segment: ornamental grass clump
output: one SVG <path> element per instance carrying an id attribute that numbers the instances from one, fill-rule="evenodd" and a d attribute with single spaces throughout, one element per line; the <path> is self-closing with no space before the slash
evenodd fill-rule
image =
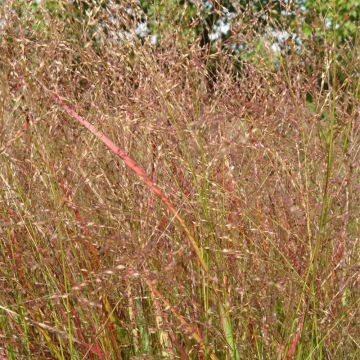
<path id="1" fill-rule="evenodd" d="M 247 13 L 231 19 L 230 37 L 207 45 L 195 36 L 200 24 L 194 20 L 184 29 L 189 9 L 176 13 L 176 7 L 156 8 L 168 23 L 149 26 L 143 37 L 136 36 L 136 13 L 129 11 L 130 2 L 116 5 L 117 19 L 110 18 L 109 7 L 43 2 L 36 5 L 11 0 L 4 9 L 6 25 L 0 27 L 0 281 L 0 358 L 25 359 L 356 359 L 360 351 L 357 321 L 359 314 L 359 189 L 360 149 L 358 61 L 360 48 L 356 40 L 351 46 L 337 41 L 336 28 L 328 30 L 320 47 L 317 38 L 303 38 L 301 46 L 290 37 L 274 52 L 264 27 Z M 243 53 L 232 43 L 239 40 Z M 157 30 L 157 43 L 151 40 Z"/>

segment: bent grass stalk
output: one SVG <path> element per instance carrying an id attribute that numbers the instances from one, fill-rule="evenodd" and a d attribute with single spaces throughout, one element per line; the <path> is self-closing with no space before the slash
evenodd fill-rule
<path id="1" fill-rule="evenodd" d="M 100 131 L 95 128 L 92 124 L 79 115 L 67 105 L 64 102 L 58 95 L 52 95 L 52 98 L 56 104 L 60 106 L 69 116 L 76 120 L 86 128 L 101 141 L 116 155 L 123 160 L 126 166 L 142 179 L 147 188 L 155 195 L 156 195 L 168 210 L 172 213 L 187 236 L 201 266 L 206 273 L 208 272 L 208 266 L 204 260 L 202 253 L 195 239 L 188 228 L 185 222 L 168 198 L 161 189 L 157 187 L 150 177 L 146 173 L 134 160 L 129 157 L 125 151 L 121 149 Z"/>

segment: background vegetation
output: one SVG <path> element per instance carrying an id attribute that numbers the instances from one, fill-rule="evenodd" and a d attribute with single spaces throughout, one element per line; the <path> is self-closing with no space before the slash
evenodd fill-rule
<path id="1" fill-rule="evenodd" d="M 359 239 L 360 227 L 359 20 L 360 6 L 357 0 L 309 1 L 54 1 L 3 1 L 0 9 L 0 289 L 0 359 L 359 359 Z"/>

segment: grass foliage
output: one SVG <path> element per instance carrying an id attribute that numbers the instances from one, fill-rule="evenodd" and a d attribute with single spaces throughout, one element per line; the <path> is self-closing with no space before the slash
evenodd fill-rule
<path id="1" fill-rule="evenodd" d="M 50 7 L 11 0 L 1 9 L 4 20 L 0 34 L 0 359 L 358 359 L 360 355 L 359 320 L 359 267 L 360 199 L 359 46 L 356 40 L 352 46 L 336 44 L 336 28 L 330 29 L 320 50 L 309 40 L 300 52 L 288 41 L 282 54 L 272 52 L 257 30 L 255 22 L 244 34 L 257 52 L 240 63 L 220 47 L 202 48 L 196 40 L 187 46 L 181 32 L 172 27 L 156 46 L 147 41 L 114 41 L 110 32 L 93 27 L 99 19 L 106 23 L 109 14 L 100 6 L 88 10 L 86 19 L 63 14 L 74 10 L 68 2 L 50 2 Z M 241 18 L 232 25 L 241 29 Z"/>

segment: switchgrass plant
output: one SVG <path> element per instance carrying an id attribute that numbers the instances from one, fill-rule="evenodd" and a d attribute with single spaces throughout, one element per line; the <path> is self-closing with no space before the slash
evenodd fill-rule
<path id="1" fill-rule="evenodd" d="M 263 49 L 234 68 L 233 56 L 220 48 L 204 49 L 196 42 L 186 45 L 175 24 L 156 47 L 148 41 L 117 41 L 92 26 L 100 19 L 111 29 L 114 25 L 101 7 L 87 13 L 87 20 L 62 14 L 60 10 L 73 8 L 60 1 L 62 8 L 31 7 L 28 3 L 8 2 L 6 10 L 6 26 L 1 30 L 0 179 L 0 217 L 1 231 L 0 358 L 8 359 L 355 359 L 359 357 L 359 180 L 360 148 L 358 63 L 360 47 L 335 44 L 336 26 L 319 54 L 309 41 L 301 52 L 293 51 L 290 43 L 283 55 Z M 247 40 L 255 46 L 262 39 L 255 26 L 246 33 Z"/>

